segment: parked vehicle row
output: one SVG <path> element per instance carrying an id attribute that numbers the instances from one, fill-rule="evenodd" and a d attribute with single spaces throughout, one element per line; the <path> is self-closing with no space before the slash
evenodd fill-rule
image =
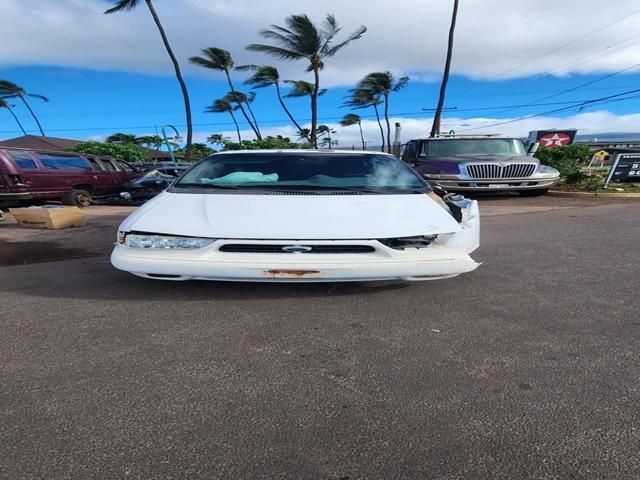
<path id="1" fill-rule="evenodd" d="M 94 198 L 104 197 L 119 193 L 123 185 L 142 174 L 139 170 L 126 162 L 104 157 L 63 152 L 49 152 L 12 148 L 1 148 L 0 153 L 0 206 L 16 206 L 46 200 L 61 200 L 64 204 L 83 206 L 89 206 Z"/>

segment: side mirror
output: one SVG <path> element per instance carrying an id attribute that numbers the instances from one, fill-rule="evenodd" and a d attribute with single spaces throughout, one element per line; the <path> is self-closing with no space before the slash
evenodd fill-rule
<path id="1" fill-rule="evenodd" d="M 530 145 L 528 151 L 528 156 L 534 156 L 540 146 L 540 142 L 536 141 Z"/>

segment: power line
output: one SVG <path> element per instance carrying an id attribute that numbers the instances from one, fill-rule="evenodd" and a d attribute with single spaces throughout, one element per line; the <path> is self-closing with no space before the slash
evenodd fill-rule
<path id="1" fill-rule="evenodd" d="M 607 79 L 624 72 L 640 67 L 640 63 L 636 63 L 636 64 L 618 71 L 608 74 L 585 83 L 556 93 L 542 98 L 537 99 L 526 105 L 523 107 L 533 106 L 537 103 L 568 93 L 572 92 L 593 84 Z M 509 108 L 495 113 L 498 114 L 505 113 L 513 110 L 513 108 Z"/>
<path id="2" fill-rule="evenodd" d="M 609 103 L 608 100 L 635 93 L 640 92 L 640 88 L 628 91 L 618 94 L 586 101 L 570 106 L 547 111 L 521 117 L 509 120 L 463 130 L 461 132 L 465 132 L 488 128 L 518 122 L 532 118 L 560 112 L 577 108 L 580 108 L 589 105 Z M 611 101 L 617 101 L 628 100 L 634 98 L 638 98 L 635 96 Z"/>

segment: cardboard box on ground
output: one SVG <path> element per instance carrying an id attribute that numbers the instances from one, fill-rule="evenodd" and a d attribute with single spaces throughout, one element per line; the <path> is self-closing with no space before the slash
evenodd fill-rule
<path id="1" fill-rule="evenodd" d="M 25 228 L 50 229 L 54 230 L 75 227 L 81 227 L 86 225 L 86 220 L 83 214 L 78 207 L 72 206 L 58 206 L 46 205 L 48 206 L 9 209 L 9 212 L 14 216 L 20 227 Z"/>

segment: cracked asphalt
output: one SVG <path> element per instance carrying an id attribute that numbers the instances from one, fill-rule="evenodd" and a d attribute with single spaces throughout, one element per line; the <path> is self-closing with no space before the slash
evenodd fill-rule
<path id="1" fill-rule="evenodd" d="M 474 256 L 484 264 L 475 272 L 451 280 L 411 284 L 238 284 L 206 282 L 169 283 L 140 279 L 112 269 L 106 257 L 120 213 L 102 217 L 82 232 L 28 232 L 0 225 L 0 240 L 11 244 L 14 253 L 52 239 L 88 252 L 80 258 L 0 267 L 0 479 L 20 479 L 638 479 L 640 471 L 640 202 L 554 198 L 526 199 L 505 197 L 480 199 L 483 218 L 482 247 Z"/>

